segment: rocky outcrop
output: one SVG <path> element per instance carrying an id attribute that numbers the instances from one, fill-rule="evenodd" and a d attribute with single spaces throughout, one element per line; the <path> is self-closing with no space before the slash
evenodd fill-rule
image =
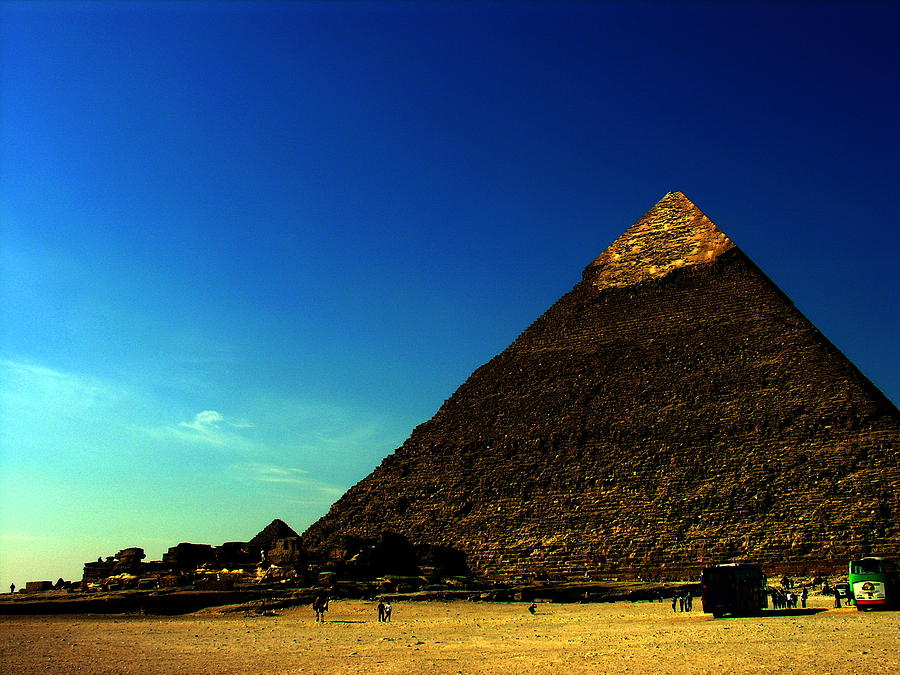
<path id="1" fill-rule="evenodd" d="M 287 566 L 298 565 L 302 559 L 297 533 L 280 519 L 276 519 L 248 542 L 227 542 L 219 546 L 183 542 L 169 548 L 160 561 L 142 562 L 145 557 L 144 550 L 140 548 L 123 549 L 114 556 L 102 557 L 96 562 L 84 563 L 83 583 L 100 584 L 112 577 L 134 577 L 131 583 L 138 586 L 140 577 L 154 577 L 156 584 L 163 586 L 180 586 L 186 584 L 198 570 L 226 570 L 237 575 L 245 572 L 254 576 L 258 565 L 274 563 Z M 212 582 L 204 577 L 203 582 L 207 588 Z M 124 583 L 124 579 L 119 578 L 116 583 Z M 216 583 L 223 582 L 217 577 Z M 226 585 L 234 580 L 228 579 Z"/>
<path id="2" fill-rule="evenodd" d="M 84 582 L 96 582 L 109 577 L 125 574 L 130 575 L 136 575 L 141 572 L 142 560 L 146 557 L 143 548 L 131 547 L 119 551 L 113 556 L 108 556 L 105 560 L 101 557 L 98 561 L 85 563 L 83 578 Z"/>
<path id="3" fill-rule="evenodd" d="M 583 280 L 529 327 L 509 348 L 476 371 L 437 412 L 303 535 L 304 548 L 322 557 L 334 556 L 347 539 L 374 540 L 391 531 L 416 546 L 439 546 L 462 554 L 470 571 L 500 579 L 521 577 L 579 579 L 622 573 L 684 577 L 708 563 L 754 561 L 772 570 L 840 569 L 850 557 L 869 554 L 900 555 L 900 416 L 895 406 L 842 355 L 739 248 L 681 193 L 670 193 L 584 270 Z"/>

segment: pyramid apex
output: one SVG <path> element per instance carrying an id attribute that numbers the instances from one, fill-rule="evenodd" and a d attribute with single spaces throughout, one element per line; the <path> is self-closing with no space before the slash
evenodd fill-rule
<path id="1" fill-rule="evenodd" d="M 294 537 L 298 536 L 294 530 L 281 519 L 276 518 L 254 537 L 250 540 L 249 544 L 254 547 L 262 546 L 267 548 L 270 547 L 275 540 L 288 537 Z"/>
<path id="2" fill-rule="evenodd" d="M 715 262 L 718 256 L 734 247 L 733 243 L 683 192 L 675 191 L 668 193 L 586 268 L 584 277 L 599 288 L 627 286 L 667 275 L 683 267 Z"/>

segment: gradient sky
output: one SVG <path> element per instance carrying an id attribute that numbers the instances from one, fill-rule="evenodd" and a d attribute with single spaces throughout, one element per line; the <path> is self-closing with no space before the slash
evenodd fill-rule
<path id="1" fill-rule="evenodd" d="M 494 356 L 577 282 L 583 268 L 668 191 L 682 190 L 793 299 L 796 304 L 891 400 L 900 401 L 898 298 L 898 34 L 900 3 L 638 2 L 577 3 L 306 2 L 1 2 L 0 18 L 0 588 L 34 579 L 80 578 L 82 562 L 140 545 L 152 560 L 180 541 L 215 544 L 250 538 L 277 516 L 301 531 L 432 415 L 474 369 Z"/>

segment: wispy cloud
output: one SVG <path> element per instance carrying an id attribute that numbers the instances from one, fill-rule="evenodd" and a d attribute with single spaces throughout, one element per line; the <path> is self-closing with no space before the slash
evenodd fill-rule
<path id="1" fill-rule="evenodd" d="M 343 494 L 344 488 L 328 484 L 314 478 L 309 471 L 300 468 L 283 466 L 275 464 L 255 463 L 234 464 L 231 468 L 239 480 L 255 483 L 283 485 L 302 488 L 302 492 L 307 498 L 304 503 L 318 504 L 329 503 Z"/>
<path id="2" fill-rule="evenodd" d="M 153 428 L 147 428 L 142 430 L 148 435 L 157 439 L 164 438 L 174 439 L 184 443 L 209 445 L 233 451 L 255 454 L 264 449 L 264 445 L 243 435 L 244 431 L 256 428 L 254 424 L 245 420 L 232 420 L 215 410 L 208 409 L 195 414 L 190 421 L 183 421 L 176 424 Z"/>
<path id="3" fill-rule="evenodd" d="M 0 541 L 11 541 L 15 542 L 19 541 L 24 542 L 49 541 L 55 538 L 43 536 L 24 535 L 8 534 L 0 534 Z"/>
<path id="4" fill-rule="evenodd" d="M 247 429 L 255 427 L 252 423 L 245 421 L 234 421 L 228 420 L 221 414 L 214 410 L 204 410 L 194 416 L 192 421 L 179 423 L 179 427 L 190 429 L 203 433 L 210 433 L 224 427 L 228 427 L 236 429 Z"/>
<path id="5" fill-rule="evenodd" d="M 14 426 L 20 437 L 33 446 L 39 435 L 48 449 L 60 437 L 65 437 L 65 447 L 104 449 L 111 438 L 129 442 L 135 453 L 175 453 L 189 447 L 209 449 L 251 462 L 273 459 L 287 463 L 298 461 L 314 473 L 328 474 L 333 479 L 343 470 L 363 461 L 367 465 L 385 451 L 395 447 L 396 439 L 386 438 L 384 420 L 368 411 L 292 398 L 256 398 L 235 411 L 225 411 L 214 405 L 197 409 L 191 415 L 180 418 L 170 414 L 177 402 L 161 400 L 150 394 L 114 381 L 80 373 L 68 372 L 25 360 L 0 359 L 0 418 L 7 423 L 7 432 Z M 0 440 L 0 448 L 13 446 Z M 360 469 L 351 469 L 354 476 Z"/>
<path id="6" fill-rule="evenodd" d="M 102 454 L 111 442 L 121 446 L 127 425 L 132 423 L 143 407 L 133 391 L 117 382 L 83 373 L 62 370 L 26 360 L 0 359 L 0 462 L 15 462 L 21 466 L 25 464 L 36 468 L 42 462 L 52 462 L 51 469 L 58 469 L 66 462 L 75 460 L 84 465 L 94 453 Z"/>
<path id="7" fill-rule="evenodd" d="M 281 430 L 291 453 L 310 457 L 328 455 L 330 459 L 350 455 L 357 456 L 368 448 L 390 446 L 396 439 L 385 440 L 387 424 L 380 414 L 344 406 L 293 399 L 277 398 L 267 398 L 256 402 L 252 413 L 253 419 L 260 422 L 260 427 L 277 428 Z"/>
<path id="8" fill-rule="evenodd" d="M 119 481 L 123 467 L 140 463 L 146 467 L 146 478 L 166 487 L 172 481 L 159 467 L 182 466 L 205 474 L 209 486 L 219 484 L 221 490 L 238 489 L 248 493 L 278 494 L 279 501 L 317 510 L 333 502 L 352 484 L 371 469 L 385 452 L 396 446 L 380 413 L 290 397 L 257 396 L 245 401 L 219 397 L 230 406 L 201 405 L 185 413 L 184 402 L 159 398 L 153 393 L 110 380 L 61 370 L 25 360 L 0 360 L 0 422 L 4 423 L 5 438 L 0 434 L 0 463 L 22 462 L 26 456 L 36 470 L 106 457 L 111 447 L 117 448 L 114 466 L 107 460 L 99 474 L 111 476 L 110 482 Z"/>
<path id="9" fill-rule="evenodd" d="M 286 467 L 268 464 L 247 463 L 232 466 L 234 469 L 250 480 L 266 483 L 278 483 L 301 484 L 308 481 L 309 472 L 303 469 L 290 467 Z"/>
<path id="10" fill-rule="evenodd" d="M 196 414 L 192 422 L 181 422 L 179 426 L 195 430 L 200 432 L 204 432 L 208 431 L 219 423 L 224 421 L 223 416 L 216 411 L 211 410 L 207 410 Z"/>
<path id="11" fill-rule="evenodd" d="M 125 394 L 125 389 L 118 385 L 98 378 L 71 372 L 65 372 L 34 363 L 10 360 L 0 360 L 0 368 L 3 372 L 2 394 L 10 403 L 24 401 L 31 405 L 37 403 L 62 409 L 83 409 L 101 403 L 110 403 L 121 399 Z"/>

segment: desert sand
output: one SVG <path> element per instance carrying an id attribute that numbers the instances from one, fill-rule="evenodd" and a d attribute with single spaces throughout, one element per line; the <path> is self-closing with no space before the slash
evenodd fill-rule
<path id="1" fill-rule="evenodd" d="M 209 610 L 186 616 L 103 615 L 0 617 L 0 670 L 4 673 L 137 673 L 160 674 L 215 673 L 738 673 L 900 673 L 900 612 L 858 612 L 853 608 L 831 609 L 831 598 L 812 597 L 810 605 L 817 612 L 770 612 L 762 617 L 715 619 L 698 611 L 673 614 L 670 603 L 539 604 L 535 615 L 529 614 L 525 603 L 429 602 L 395 603 L 391 623 L 377 623 L 375 602 L 332 600 L 326 623 L 317 624 L 309 607 L 296 607 L 265 616 Z"/>

